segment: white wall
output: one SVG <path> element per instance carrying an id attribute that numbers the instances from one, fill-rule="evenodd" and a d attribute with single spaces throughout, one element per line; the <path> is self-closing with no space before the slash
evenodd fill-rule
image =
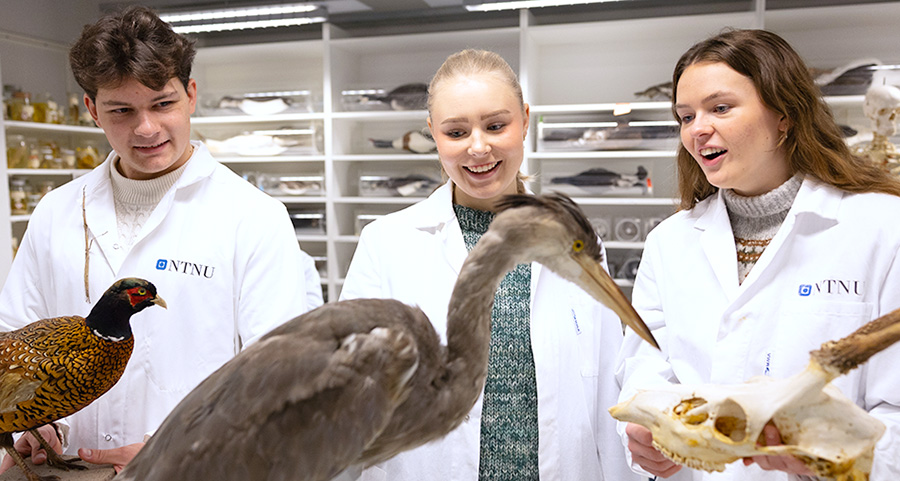
<path id="1" fill-rule="evenodd" d="M 97 0 L 0 0 L 0 62 L 3 66 L 3 84 L 12 84 L 35 95 L 48 91 L 57 102 L 65 102 L 67 91 L 79 91 L 68 71 L 67 48 L 78 37 L 84 25 L 94 21 L 99 13 Z"/>

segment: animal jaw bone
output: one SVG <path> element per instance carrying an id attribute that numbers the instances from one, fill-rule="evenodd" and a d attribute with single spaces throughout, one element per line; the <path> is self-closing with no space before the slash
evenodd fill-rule
<path id="1" fill-rule="evenodd" d="M 674 462 L 705 471 L 723 471 L 726 465 L 742 458 L 760 455 L 793 455 L 802 461 L 818 476 L 843 481 L 866 480 L 871 469 L 875 444 L 883 434 L 885 426 L 843 395 L 830 381 L 863 363 L 870 357 L 900 339 L 900 309 L 867 324 L 846 338 L 825 343 L 822 348 L 811 353 L 811 361 L 805 370 L 787 380 L 757 376 L 740 385 L 672 385 L 641 391 L 632 398 L 608 409 L 617 420 L 643 425 L 653 433 L 653 445 Z M 776 446 L 757 446 L 765 424 L 773 422 L 780 432 L 784 444 Z"/>

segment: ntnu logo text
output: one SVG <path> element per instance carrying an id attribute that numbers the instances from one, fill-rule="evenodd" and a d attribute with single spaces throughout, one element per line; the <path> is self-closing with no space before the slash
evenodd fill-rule
<path id="1" fill-rule="evenodd" d="M 173 260 L 159 259 L 156 264 L 157 270 L 171 271 L 194 276 L 201 276 L 207 278 L 213 278 L 215 267 L 189 262 L 177 260 Z"/>
<path id="2" fill-rule="evenodd" d="M 843 280 L 827 279 L 813 284 L 800 284 L 798 294 L 801 296 L 809 296 L 814 294 L 819 295 L 848 295 L 863 296 L 863 282 L 856 280 Z"/>

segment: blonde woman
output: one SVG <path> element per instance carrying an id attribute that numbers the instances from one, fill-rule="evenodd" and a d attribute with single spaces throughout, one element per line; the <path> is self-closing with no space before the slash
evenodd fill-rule
<path id="1" fill-rule="evenodd" d="M 623 336 L 617 316 L 572 285 L 536 264 L 520 265 L 503 280 L 494 302 L 488 375 L 484 393 L 462 425 L 442 439 L 396 457 L 363 472 L 362 479 L 388 479 L 393 481 L 448 480 L 637 480 L 625 464 L 621 443 L 606 410 L 617 398 L 613 361 Z M 492 219 L 495 202 L 504 195 L 525 191 L 519 175 L 529 121 L 529 110 L 514 72 L 500 56 L 488 51 L 466 50 L 450 56 L 435 75 L 429 87 L 428 124 L 436 142 L 442 168 L 449 180 L 422 202 L 369 224 L 363 231 L 343 288 L 342 298 L 378 297 L 394 298 L 422 308 L 440 333 L 446 332 L 447 305 L 461 265 Z"/>

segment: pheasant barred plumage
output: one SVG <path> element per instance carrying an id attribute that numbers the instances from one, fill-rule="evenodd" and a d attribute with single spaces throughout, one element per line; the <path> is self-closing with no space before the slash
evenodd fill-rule
<path id="1" fill-rule="evenodd" d="M 77 412 L 112 388 L 122 375 L 133 350 L 134 342 L 130 326 L 130 319 L 132 315 L 153 304 L 166 307 L 165 302 L 157 296 L 155 286 L 144 279 L 128 278 L 118 281 L 106 291 L 87 317 L 67 316 L 40 320 L 14 331 L 0 333 L 0 444 L 24 471 L 29 480 L 35 481 L 40 479 L 24 465 L 22 458 L 13 448 L 12 432 L 30 431 L 44 446 L 50 463 L 66 469 L 81 466 L 66 462 L 53 452 L 37 432 L 36 428 Z"/>

